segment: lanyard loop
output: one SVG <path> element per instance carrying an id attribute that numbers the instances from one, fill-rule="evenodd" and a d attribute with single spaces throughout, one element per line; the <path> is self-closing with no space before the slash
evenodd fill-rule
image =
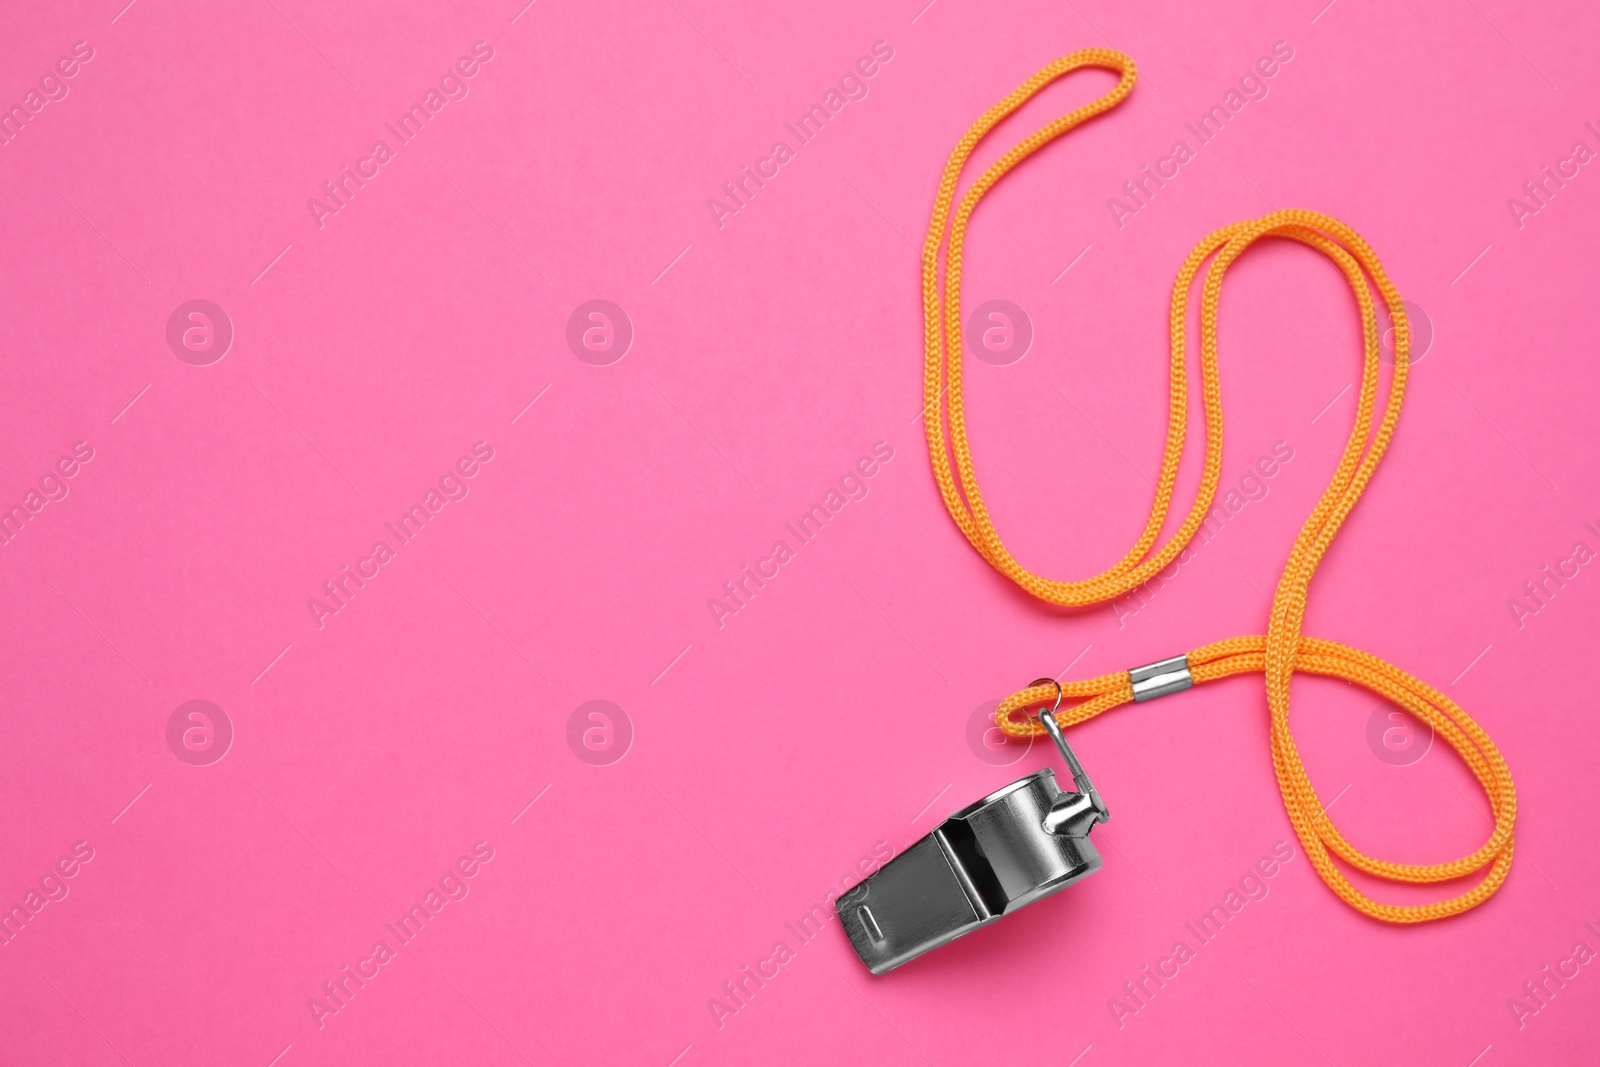
<path id="1" fill-rule="evenodd" d="M 1274 594 L 1266 635 L 1228 639 L 1190 652 L 1186 658 L 1194 685 L 1249 671 L 1265 674 L 1273 764 L 1288 815 L 1318 874 L 1342 900 L 1365 915 L 1394 923 L 1416 923 L 1458 914 L 1486 901 L 1506 879 L 1513 857 L 1516 793 L 1505 761 L 1485 731 L 1448 697 L 1390 663 L 1346 645 L 1306 636 L 1302 632 L 1308 589 L 1323 556 L 1377 468 L 1397 424 L 1408 371 L 1409 329 L 1402 301 L 1371 248 L 1351 228 L 1326 215 L 1295 208 L 1224 226 L 1202 239 L 1185 260 L 1174 283 L 1170 307 L 1171 354 L 1168 433 L 1149 519 L 1127 555 L 1099 574 L 1071 582 L 1045 578 L 1024 567 L 1007 551 L 982 500 L 966 430 L 961 375 L 960 280 L 965 235 L 974 209 L 1002 176 L 1049 142 L 1124 100 L 1137 78 L 1133 60 L 1110 49 L 1085 49 L 1053 61 L 985 113 L 965 134 L 949 158 L 939 187 L 923 252 L 926 429 L 935 478 L 947 509 L 966 538 L 995 568 L 1041 600 L 1071 608 L 1103 603 L 1134 588 L 1167 567 L 1189 543 L 1211 509 L 1221 470 L 1222 418 L 1217 358 L 1217 312 L 1224 274 L 1237 258 L 1263 237 L 1295 240 L 1327 256 L 1346 277 L 1362 317 L 1365 354 L 1354 426 L 1334 476 L 1298 535 Z M 1363 686 L 1427 723 L 1454 748 L 1485 789 L 1495 825 L 1486 843 L 1469 855 L 1439 865 L 1410 865 L 1375 859 L 1352 846 L 1329 819 L 1306 773 L 1289 726 L 1290 681 L 1296 671 L 1333 677 Z M 1094 101 L 1052 121 L 1011 148 L 973 182 L 950 216 L 958 179 L 976 144 L 996 125 L 1049 83 L 1085 65 L 1119 72 L 1118 85 Z M 1007 698 L 996 712 L 996 723 L 1011 737 L 1041 736 L 1047 732 L 1036 717 L 1015 722 L 1011 714 L 1065 696 L 1081 702 L 1055 712 L 1061 726 L 1072 726 L 1136 698 L 1127 671 L 1080 682 L 1035 684 Z M 1168 515 L 1187 432 L 1189 298 L 1202 267 L 1199 360 L 1206 439 L 1202 475 L 1193 505 L 1170 539 L 1155 547 Z M 1394 882 L 1431 883 L 1456 879 L 1489 868 L 1479 884 L 1455 897 L 1424 905 L 1388 905 L 1364 895 L 1333 862 L 1332 855 L 1364 873 Z M 1379 335 L 1373 288 L 1384 301 L 1395 331 L 1395 357 L 1381 418 L 1373 425 L 1380 384 Z"/>

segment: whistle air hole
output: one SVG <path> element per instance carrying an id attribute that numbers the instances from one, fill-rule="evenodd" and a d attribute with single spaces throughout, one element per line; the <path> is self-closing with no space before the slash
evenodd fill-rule
<path id="1" fill-rule="evenodd" d="M 868 906 L 862 904 L 857 911 L 858 918 L 862 927 L 875 946 L 882 947 L 887 942 Z"/>

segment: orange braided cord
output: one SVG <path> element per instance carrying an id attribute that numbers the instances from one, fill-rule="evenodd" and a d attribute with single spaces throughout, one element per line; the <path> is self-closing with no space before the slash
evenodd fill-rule
<path id="1" fill-rule="evenodd" d="M 1109 49 L 1086 49 L 1053 61 L 985 114 L 967 132 L 949 158 L 935 202 L 923 256 L 926 427 L 935 477 L 947 509 L 969 542 L 999 571 L 1042 600 L 1066 606 L 1096 605 L 1125 593 L 1168 566 L 1193 536 L 1211 508 L 1221 466 L 1222 424 L 1216 333 L 1222 280 L 1229 266 L 1254 242 L 1267 236 L 1296 240 L 1327 256 L 1345 274 L 1363 319 L 1365 359 L 1354 426 L 1333 479 L 1298 535 L 1273 598 L 1267 635 L 1229 639 L 1192 652 L 1187 659 L 1196 685 L 1249 670 L 1265 673 L 1274 766 L 1288 815 L 1316 871 L 1340 898 L 1366 915 L 1396 923 L 1422 922 L 1457 914 L 1485 901 L 1504 883 L 1512 861 L 1516 799 L 1508 767 L 1487 733 L 1448 697 L 1395 666 L 1362 651 L 1302 634 L 1308 588 L 1320 562 L 1381 460 L 1397 423 L 1408 370 L 1409 329 L 1401 299 L 1369 245 L 1342 222 L 1312 211 L 1286 210 L 1222 227 L 1199 242 L 1178 271 L 1170 303 L 1171 357 L 1168 435 L 1149 520 L 1125 557 L 1097 576 L 1077 581 L 1050 580 L 1023 567 L 1008 553 L 983 504 L 968 443 L 962 401 L 960 306 L 961 256 L 968 222 L 977 204 L 1005 173 L 1056 137 L 1122 101 L 1137 77 L 1131 59 Z M 1335 677 L 1364 686 L 1426 722 L 1455 749 L 1483 786 L 1494 814 L 1494 830 L 1480 849 L 1455 861 L 1433 865 L 1407 865 L 1373 858 L 1353 847 L 1332 823 L 1309 781 L 1289 727 L 1290 680 L 1296 671 Z M 973 183 L 950 218 L 956 183 L 973 148 L 992 127 L 1056 78 L 1085 65 L 1115 70 L 1122 76 L 1110 93 L 1044 126 L 1003 155 Z M 1203 472 L 1193 507 L 1165 545 L 1154 547 L 1168 513 L 1187 432 L 1188 300 L 1201 266 L 1200 363 L 1206 442 Z M 1459 896 L 1420 906 L 1385 905 L 1362 894 L 1332 861 L 1332 855 L 1370 875 L 1396 882 L 1429 883 L 1452 880 L 1489 868 L 1481 882 Z M 1061 685 L 1061 697 L 1080 701 L 1057 712 L 1062 726 L 1074 725 L 1133 699 L 1126 671 Z M 1036 717 L 1014 722 L 1012 713 L 1056 700 L 1054 684 L 1022 689 L 1000 705 L 995 721 L 1011 737 L 1044 735 Z M 1386 303 L 1395 332 L 1395 360 L 1381 419 L 1373 424 L 1380 383 L 1379 336 L 1373 287 Z"/>

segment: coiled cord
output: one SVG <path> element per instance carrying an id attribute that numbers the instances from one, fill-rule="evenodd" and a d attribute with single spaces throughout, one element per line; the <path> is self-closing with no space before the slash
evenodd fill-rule
<path id="1" fill-rule="evenodd" d="M 1170 307 L 1171 349 L 1169 428 L 1149 519 L 1127 555 L 1099 574 L 1079 581 L 1050 580 L 1025 568 L 1007 551 L 982 501 L 968 439 L 962 397 L 960 283 L 964 239 L 973 210 L 1000 178 L 1044 145 L 1124 100 L 1137 80 L 1134 62 L 1118 51 L 1097 48 L 1074 52 L 1046 66 L 974 122 L 953 151 L 941 179 L 923 251 L 926 428 L 934 474 L 947 509 L 966 538 L 995 568 L 1041 600 L 1076 607 L 1103 603 L 1129 591 L 1166 568 L 1192 539 L 1211 508 L 1220 475 L 1223 428 L 1217 362 L 1216 322 L 1222 282 L 1229 266 L 1253 243 L 1268 236 L 1300 241 L 1326 256 L 1346 275 L 1365 326 L 1365 362 L 1354 427 L 1332 480 L 1296 538 L 1274 595 L 1266 636 L 1233 637 L 1187 654 L 1195 684 L 1249 671 L 1265 673 L 1273 763 L 1287 813 L 1316 871 L 1339 897 L 1361 913 L 1396 924 L 1430 921 L 1468 910 L 1489 898 L 1505 880 L 1512 862 L 1516 797 L 1508 767 L 1487 733 L 1451 699 L 1390 663 L 1348 646 L 1302 634 L 1308 588 L 1317 567 L 1381 460 L 1397 423 L 1408 370 L 1409 331 L 1403 303 L 1371 248 L 1344 223 L 1313 211 L 1286 210 L 1222 227 L 1204 238 L 1187 257 L 1175 280 Z M 1455 749 L 1484 787 L 1495 825 L 1486 843 L 1471 854 L 1443 864 L 1411 865 L 1375 859 L 1352 846 L 1332 822 L 1310 783 L 1289 726 L 1290 680 L 1297 671 L 1334 677 L 1363 686 L 1426 722 Z M 993 127 L 1048 84 L 1086 65 L 1118 72 L 1120 81 L 1109 93 L 1045 125 L 1010 149 L 973 182 L 950 217 L 957 182 L 974 147 Z M 1155 545 L 1168 514 L 1187 433 L 1188 301 L 1202 267 L 1199 362 L 1206 437 L 1203 472 L 1193 506 L 1175 532 L 1159 549 Z M 1479 884 L 1458 896 L 1425 905 L 1401 906 L 1374 901 L 1354 886 L 1332 860 L 1333 855 L 1369 875 L 1396 882 L 1435 883 L 1489 869 Z M 1062 698 L 1082 698 L 1055 715 L 1062 726 L 1074 725 L 1134 699 L 1129 675 L 1122 672 L 1060 685 Z M 1036 716 L 1015 722 L 1011 714 L 1057 699 L 1054 684 L 1025 688 L 1000 704 L 996 724 L 1013 738 L 1044 735 Z M 1373 425 L 1380 384 L 1379 333 L 1372 287 L 1386 303 L 1395 333 L 1395 357 L 1381 419 Z"/>

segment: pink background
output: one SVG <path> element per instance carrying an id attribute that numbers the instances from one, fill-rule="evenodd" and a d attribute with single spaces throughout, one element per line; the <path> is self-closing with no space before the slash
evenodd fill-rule
<path id="1" fill-rule="evenodd" d="M 79 841 L 94 854 L 0 951 L 0 1061 L 10 1064 L 668 1063 L 1539 1064 L 1592 1060 L 1600 1032 L 1600 966 L 1591 963 L 1520 1021 L 1507 1001 L 1600 934 L 1593 658 L 1600 576 L 1589 566 L 1520 621 L 1507 602 L 1581 540 L 1600 550 L 1595 294 L 1600 172 L 1589 164 L 1520 228 L 1506 201 L 1582 142 L 1600 150 L 1600 12 L 1575 2 L 1129 4 L 937 1 L 744 5 L 702 0 L 436 4 L 99 1 L 14 9 L 0 38 L 0 103 L 17 103 L 82 39 L 94 56 L 0 153 L 4 288 L 0 503 L 18 503 L 79 440 L 94 456 L 0 553 L 6 740 L 0 777 L 0 904 L 19 904 Z M 1107 42 L 1134 55 L 1144 76 L 1127 104 L 1032 160 L 982 208 L 972 239 L 966 301 L 1012 300 L 1034 324 L 1032 350 L 1008 367 L 969 361 L 974 444 L 997 522 L 1020 559 L 1053 576 L 1086 576 L 1119 556 L 1142 524 L 1164 429 L 1166 290 L 1187 248 L 1213 227 L 1282 205 L 1322 209 L 1362 231 L 1433 328 L 1392 451 L 1315 583 L 1307 631 L 1369 649 L 1452 694 L 1504 748 L 1519 789 L 1518 860 L 1500 895 L 1467 917 L 1414 929 L 1382 927 L 1338 903 L 1300 854 L 1135 1015 L 1109 1006 L 1272 847 L 1293 838 L 1271 774 L 1260 678 L 1242 677 L 1086 724 L 1073 738 L 1117 818 L 1099 833 L 1105 870 L 1064 894 L 878 980 L 857 962 L 835 922 L 807 944 L 786 926 L 957 807 L 1051 760 L 1039 749 L 996 767 L 967 744 L 973 710 L 1044 673 L 1101 674 L 1262 628 L 1277 569 L 1347 435 L 1360 351 L 1351 303 L 1330 266 L 1297 246 L 1254 250 L 1230 276 L 1222 328 L 1229 483 L 1283 441 L 1295 459 L 1138 614 L 1053 612 L 1017 593 L 963 542 L 936 499 L 921 433 L 918 247 L 945 154 L 980 111 L 1054 56 Z M 1488 832 L 1483 795 L 1447 750 L 1391 764 L 1367 740 L 1377 698 L 1332 682 L 1298 681 L 1294 724 L 1317 789 L 1356 844 L 1383 857 L 1429 863 L 1471 851 Z M 1294 51 L 1267 89 L 1120 230 L 1106 203 L 1281 40 Z M 319 624 L 306 604 L 480 440 L 495 458 L 345 606 Z M 340 212 L 317 223 L 306 205 L 479 40 L 494 57 Z M 720 630 L 708 604 L 880 440 L 894 453 L 853 501 Z M 880 40 L 893 52 L 854 101 L 720 229 L 708 204 Z M 220 304 L 236 334 L 224 359 L 195 367 L 168 348 L 167 319 L 194 298 Z M 594 298 L 621 306 L 635 334 L 621 361 L 592 366 L 567 346 L 568 316 Z M 220 706 L 236 734 L 223 760 L 196 767 L 168 748 L 168 719 L 190 699 Z M 410 944 L 386 930 L 480 841 L 494 854 Z M 567 722 L 589 700 L 614 702 L 612 757 L 609 766 L 581 761 Z M 1111 84 L 1088 72 L 1054 88 L 1003 132 L 1005 142 Z M 307 1005 L 382 939 L 394 956 L 333 1015 Z M 789 958 L 735 1015 L 709 1005 L 782 940 Z"/>

